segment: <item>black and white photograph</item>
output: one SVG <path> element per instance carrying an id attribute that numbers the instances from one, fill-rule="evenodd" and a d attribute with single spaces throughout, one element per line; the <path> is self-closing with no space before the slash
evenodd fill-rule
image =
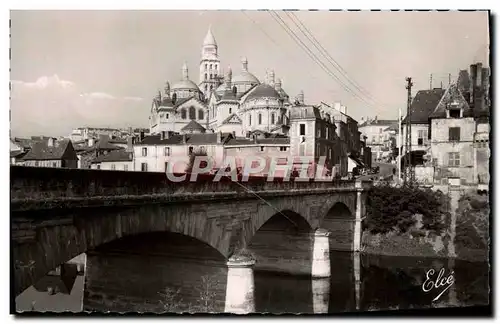
<path id="1" fill-rule="evenodd" d="M 9 14 L 9 112 L 10 168 L 9 234 L 3 233 L 9 244 L 10 314 L 16 316 L 121 314 L 130 315 L 204 314 L 208 316 L 233 315 L 333 315 L 338 316 L 456 314 L 492 316 L 493 119 L 492 12 L 485 10 L 288 10 L 282 9 L 242 10 L 163 9 L 103 10 L 10 9 Z"/>

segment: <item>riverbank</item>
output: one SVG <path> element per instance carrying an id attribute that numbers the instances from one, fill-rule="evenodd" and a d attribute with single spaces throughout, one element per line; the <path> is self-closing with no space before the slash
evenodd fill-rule
<path id="1" fill-rule="evenodd" d="M 474 262 L 485 262 L 489 261 L 489 253 L 488 249 L 480 248 L 471 248 L 455 243 L 451 249 L 449 245 L 449 237 L 445 236 L 427 236 L 425 232 L 415 230 L 403 234 L 399 234 L 392 232 L 385 234 L 371 234 L 368 230 L 363 233 L 361 252 L 365 254 L 389 256 L 433 258 L 452 258 L 465 261 Z M 450 250 L 454 249 L 454 254 Z"/>

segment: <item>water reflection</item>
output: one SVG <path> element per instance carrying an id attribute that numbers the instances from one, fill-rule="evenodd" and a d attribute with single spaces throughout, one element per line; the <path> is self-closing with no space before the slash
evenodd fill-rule
<path id="1" fill-rule="evenodd" d="M 485 305 L 489 304 L 489 268 L 487 263 L 475 263 L 455 260 L 364 255 L 359 253 L 339 252 L 331 252 L 330 258 L 331 268 L 331 277 L 326 279 L 312 279 L 307 276 L 294 276 L 258 271 L 254 271 L 254 291 L 255 311 L 259 313 L 337 313 L 358 311 L 398 309 L 414 309 L 461 306 Z M 111 307 L 109 311 L 117 311 L 113 307 L 120 305 L 120 311 L 135 311 L 204 312 L 208 311 L 223 312 L 226 295 L 227 268 L 224 263 L 215 264 L 211 263 L 178 260 L 174 262 L 166 256 L 150 256 L 146 258 L 137 255 L 128 258 L 139 258 L 144 266 L 140 272 L 135 269 L 122 269 L 121 275 L 116 275 L 116 269 L 119 263 L 114 264 L 113 258 L 108 256 L 102 259 L 90 259 L 99 263 L 100 275 L 94 278 L 94 286 L 87 293 L 85 309 L 89 310 L 101 307 Z M 455 282 L 437 301 L 433 302 L 434 298 L 441 293 L 443 287 L 424 292 L 422 288 L 428 270 L 433 268 L 437 274 L 442 267 L 446 273 L 454 272 Z M 72 305 L 65 304 L 64 307 L 69 310 L 81 309 L 83 290 L 82 284 L 79 279 L 71 289 Z M 60 302 L 57 296 L 62 295 L 62 288 L 59 293 L 52 296 L 42 291 L 36 297 L 37 303 L 45 310 L 51 310 L 50 300 Z M 123 277 L 135 279 L 127 281 L 127 296 L 118 294 L 119 285 L 123 285 Z M 24 303 L 23 309 L 29 310 L 31 301 L 16 298 L 17 305 Z M 96 286 L 98 279 L 107 284 L 112 283 L 113 287 Z M 106 299 L 99 304 L 100 288 Z M 157 294 L 161 287 L 165 287 L 164 294 Z M 53 304 L 53 309 L 57 309 L 58 305 Z M 105 273 L 115 273 L 112 277 Z"/>

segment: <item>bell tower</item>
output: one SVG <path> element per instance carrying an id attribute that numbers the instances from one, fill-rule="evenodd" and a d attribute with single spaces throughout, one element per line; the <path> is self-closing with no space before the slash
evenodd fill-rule
<path id="1" fill-rule="evenodd" d="M 201 54 L 200 66 L 199 85 L 200 90 L 201 90 L 206 98 L 208 98 L 211 91 L 216 89 L 220 83 L 221 76 L 220 73 L 221 70 L 219 57 L 218 52 L 218 46 L 210 26 L 204 39 Z"/>

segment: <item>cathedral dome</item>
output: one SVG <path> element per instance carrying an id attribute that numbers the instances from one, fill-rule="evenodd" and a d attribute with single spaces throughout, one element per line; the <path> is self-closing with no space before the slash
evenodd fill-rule
<path id="1" fill-rule="evenodd" d="M 242 71 L 241 74 L 235 76 L 232 80 L 233 84 L 237 85 L 240 84 L 260 84 L 260 82 L 254 75 L 247 71 Z"/>
<path id="2" fill-rule="evenodd" d="M 172 90 L 193 90 L 200 91 L 197 85 L 192 81 L 188 79 L 189 80 L 182 80 L 176 83 L 172 86 Z"/>
<path id="3" fill-rule="evenodd" d="M 265 84 L 260 84 L 248 95 L 245 101 L 248 101 L 253 99 L 262 98 L 271 98 L 280 99 L 280 95 L 275 89 L 275 88 L 269 85 Z"/>

